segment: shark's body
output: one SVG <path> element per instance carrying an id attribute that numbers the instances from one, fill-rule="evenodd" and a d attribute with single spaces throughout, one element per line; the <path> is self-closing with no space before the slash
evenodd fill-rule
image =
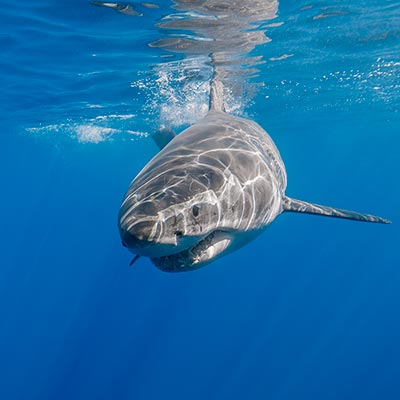
<path id="1" fill-rule="evenodd" d="M 278 0 L 174 0 L 174 8 L 182 12 L 165 17 L 157 27 L 168 30 L 191 29 L 194 36 L 189 38 L 171 34 L 149 45 L 165 50 L 210 56 L 210 63 L 213 68 L 213 75 L 210 85 L 210 105 L 208 115 L 176 136 L 169 130 L 160 131 L 153 137 L 161 150 L 143 169 L 132 182 L 125 196 L 119 212 L 119 229 L 123 245 L 136 255 L 132 262 L 141 256 L 149 257 L 156 266 L 165 271 L 189 271 L 203 266 L 219 257 L 239 248 L 259 234 L 283 211 L 301 212 L 362 221 L 385 223 L 390 222 L 379 217 L 317 205 L 289 198 L 285 194 L 287 182 L 285 167 L 278 150 L 269 135 L 255 122 L 225 113 L 224 92 L 227 82 L 233 83 L 233 88 L 240 93 L 240 85 L 237 79 L 230 81 L 230 77 L 241 76 L 243 71 L 237 69 L 239 61 L 253 67 L 259 62 L 258 58 L 249 58 L 249 52 L 258 44 L 268 41 L 260 24 L 275 17 L 278 9 Z M 135 9 L 136 3 L 115 3 L 92 1 L 93 5 L 106 7 L 128 15 L 142 15 Z M 158 7 L 151 3 L 139 3 L 146 8 Z"/>
<path id="2" fill-rule="evenodd" d="M 306 203 L 288 198 L 285 194 L 287 181 L 285 167 L 278 150 L 269 135 L 255 122 L 230 115 L 222 111 L 220 97 L 212 93 L 211 111 L 204 118 L 175 137 L 148 163 L 131 184 L 120 209 L 119 226 L 123 243 L 135 253 L 149 257 L 158 268 L 171 272 L 192 270 L 205 265 L 216 258 L 242 246 L 259 234 L 283 211 L 303 212 L 373 222 L 389 223 L 378 217 Z"/>
<path id="3" fill-rule="evenodd" d="M 148 163 L 131 185 L 121 209 L 120 218 L 120 226 L 124 226 L 127 232 L 140 222 L 137 207 L 146 209 L 142 216 L 146 221 L 150 216 L 149 208 L 156 206 L 156 210 L 162 213 L 162 218 L 154 216 L 154 240 L 159 240 L 164 233 L 163 219 L 177 218 L 176 232 L 183 238 L 201 236 L 214 233 L 213 245 L 207 248 L 208 252 L 214 251 L 215 255 L 241 246 L 268 225 L 282 211 L 282 195 L 286 187 L 286 175 L 284 165 L 277 149 L 271 139 L 259 125 L 252 121 L 232 116 L 222 112 L 211 111 L 206 117 L 177 136 Z M 180 257 L 151 257 L 157 266 L 163 269 L 174 270 L 183 270 L 195 268 L 203 256 L 199 250 L 191 256 Z M 198 207 L 198 211 L 188 212 L 194 206 Z"/>

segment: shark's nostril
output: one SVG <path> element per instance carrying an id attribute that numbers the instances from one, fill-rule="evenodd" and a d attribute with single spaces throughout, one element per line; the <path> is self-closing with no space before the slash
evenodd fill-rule
<path id="1" fill-rule="evenodd" d="M 181 231 L 176 231 L 175 234 L 177 237 L 181 237 L 183 234 L 183 232 Z"/>

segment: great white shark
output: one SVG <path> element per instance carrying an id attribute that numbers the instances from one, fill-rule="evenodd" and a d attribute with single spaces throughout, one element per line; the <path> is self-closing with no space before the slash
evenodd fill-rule
<path id="1" fill-rule="evenodd" d="M 287 183 L 286 170 L 278 149 L 271 138 L 261 126 L 252 120 L 236 117 L 225 112 L 222 84 L 215 73 L 211 83 L 209 111 L 205 117 L 177 135 L 167 130 L 158 132 L 154 137 L 160 148 L 159 153 L 143 168 L 130 185 L 119 211 L 118 226 L 123 245 L 136 255 L 133 261 L 142 256 L 147 257 L 161 270 L 170 272 L 189 271 L 205 266 L 214 260 L 243 246 L 257 236 L 283 212 L 297 212 L 362 221 L 389 224 L 389 220 L 376 216 L 324 206 L 290 198 L 285 194 Z"/>

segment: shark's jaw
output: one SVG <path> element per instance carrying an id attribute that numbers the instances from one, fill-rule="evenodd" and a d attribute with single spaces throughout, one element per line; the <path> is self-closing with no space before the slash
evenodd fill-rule
<path id="1" fill-rule="evenodd" d="M 229 232 L 216 230 L 212 232 L 191 247 L 177 253 L 159 257 L 151 258 L 151 260 L 156 267 L 166 272 L 181 272 L 190 271 L 205 266 L 226 251 L 232 241 L 231 236 Z"/>

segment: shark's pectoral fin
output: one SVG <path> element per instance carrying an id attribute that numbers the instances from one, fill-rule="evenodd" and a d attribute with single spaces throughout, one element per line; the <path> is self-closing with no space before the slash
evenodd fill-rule
<path id="1" fill-rule="evenodd" d="M 174 138 L 178 135 L 170 128 L 164 128 L 161 128 L 151 136 L 161 151 L 173 138 Z"/>
<path id="2" fill-rule="evenodd" d="M 309 203 L 307 202 L 289 198 L 290 197 L 284 197 L 282 203 L 283 211 L 295 212 L 313 214 L 339 218 L 349 219 L 353 220 L 378 223 L 389 224 L 391 223 L 391 221 L 380 217 L 367 214 L 364 214 L 352 211 L 345 210 Z"/>

